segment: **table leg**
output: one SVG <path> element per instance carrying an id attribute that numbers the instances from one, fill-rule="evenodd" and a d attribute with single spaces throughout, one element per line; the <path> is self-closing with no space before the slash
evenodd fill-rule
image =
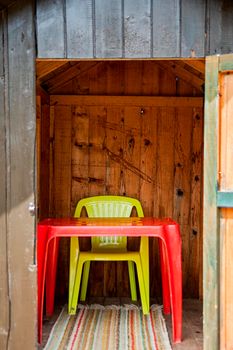
<path id="1" fill-rule="evenodd" d="M 37 232 L 37 267 L 38 289 L 38 342 L 41 343 L 42 339 L 42 329 L 43 313 L 44 293 L 45 281 L 46 263 L 47 251 L 46 253 L 47 245 L 47 227 L 42 225 L 38 225 Z"/>
<path id="2" fill-rule="evenodd" d="M 163 310 L 164 314 L 170 314 L 170 291 L 168 275 L 168 263 L 166 254 L 166 250 L 164 246 L 164 244 L 160 238 L 159 241 L 159 251 L 160 259 L 161 273 L 162 285 L 163 305 Z"/>
<path id="3" fill-rule="evenodd" d="M 59 248 L 59 244 L 60 238 L 58 237 L 52 240 L 49 244 L 48 251 L 47 263 L 46 276 L 46 282 L 45 286 L 46 290 L 46 315 L 50 317 L 53 313 L 54 309 L 54 302 L 55 292 L 56 280 L 57 264 Z"/>
<path id="4" fill-rule="evenodd" d="M 165 246 L 167 250 L 168 268 L 170 291 L 171 305 L 172 313 L 173 335 L 173 341 L 176 343 L 181 342 L 182 334 L 182 279 L 181 256 L 181 239 L 179 230 L 179 226 L 167 226 L 165 229 L 165 233 L 164 237 L 165 241 Z"/>

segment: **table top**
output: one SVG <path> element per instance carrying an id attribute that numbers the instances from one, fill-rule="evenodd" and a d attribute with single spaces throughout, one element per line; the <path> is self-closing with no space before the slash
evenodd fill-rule
<path id="1" fill-rule="evenodd" d="M 65 226 L 70 227 L 75 226 L 73 227 L 82 226 L 99 226 L 97 227 L 105 226 L 109 227 L 124 226 L 144 226 L 151 227 L 149 226 L 179 225 L 175 221 L 170 218 L 165 218 L 143 217 L 142 218 L 136 217 L 118 218 L 120 217 L 108 218 L 96 218 L 82 217 L 80 218 L 66 217 L 64 218 L 47 218 L 39 222 L 38 225 L 53 226 Z"/>
<path id="2" fill-rule="evenodd" d="M 170 234 L 179 233 L 179 225 L 173 220 L 169 218 L 160 219 L 151 217 L 145 217 L 141 218 L 137 217 L 121 218 L 86 218 L 88 217 L 76 218 L 70 217 L 68 218 L 47 218 L 38 223 L 38 234 L 41 235 L 41 229 L 46 230 L 50 237 L 55 236 L 66 237 L 77 236 L 81 237 L 96 236 L 139 236 L 160 236 L 165 233 L 166 229 Z"/>

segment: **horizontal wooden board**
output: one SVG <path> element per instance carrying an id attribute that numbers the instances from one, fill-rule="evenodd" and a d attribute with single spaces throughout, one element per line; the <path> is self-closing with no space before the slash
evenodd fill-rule
<path id="1" fill-rule="evenodd" d="M 109 105 L 114 106 L 136 106 L 141 107 L 145 106 L 156 107 L 180 107 L 178 106 L 187 107 L 203 107 L 203 97 L 183 97 L 145 96 L 87 96 L 81 95 L 79 96 L 53 95 L 50 97 L 51 105 L 57 105 L 55 104 L 63 105 L 67 105 L 71 104 L 93 106 Z"/>

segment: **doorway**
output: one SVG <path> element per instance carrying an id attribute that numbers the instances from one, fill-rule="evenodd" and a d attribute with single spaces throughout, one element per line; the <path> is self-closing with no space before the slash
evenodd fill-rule
<path id="1" fill-rule="evenodd" d="M 82 197 L 101 194 L 116 194 L 132 196 L 140 199 L 146 216 L 171 217 L 180 223 L 183 247 L 183 290 L 184 298 L 202 300 L 202 198 L 203 176 L 203 109 L 205 60 L 93 60 L 89 61 L 65 60 L 37 60 L 37 106 L 38 214 L 39 219 L 50 216 L 68 216 L 73 215 L 76 203 Z M 126 297 L 129 293 L 129 285 L 123 264 L 103 264 L 93 266 L 94 272 L 90 279 L 89 296 L 95 298 L 102 296 L 109 297 Z M 61 245 L 57 283 L 57 302 L 64 302 L 67 295 L 69 243 L 65 240 Z M 161 295 L 158 249 L 156 240 L 151 240 L 150 248 L 151 284 L 151 296 L 158 299 Z M 83 239 L 83 249 L 88 248 L 89 241 Z M 137 245 L 137 240 L 131 240 L 132 249 Z"/>

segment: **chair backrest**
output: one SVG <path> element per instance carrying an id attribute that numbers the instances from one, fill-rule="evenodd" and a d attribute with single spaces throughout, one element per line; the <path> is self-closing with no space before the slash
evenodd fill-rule
<path id="1" fill-rule="evenodd" d="M 80 217 L 83 208 L 85 208 L 87 212 L 88 217 L 130 217 L 134 206 L 138 217 L 142 217 L 144 216 L 142 207 L 140 202 L 136 199 L 128 197 L 120 196 L 115 196 L 107 195 L 105 196 L 97 196 L 85 198 L 80 200 L 77 205 L 75 210 L 74 217 Z M 126 248 L 127 242 L 127 238 L 125 237 L 114 236 L 108 237 L 92 237 L 92 248 L 96 249 L 113 248 L 119 249 Z"/>

